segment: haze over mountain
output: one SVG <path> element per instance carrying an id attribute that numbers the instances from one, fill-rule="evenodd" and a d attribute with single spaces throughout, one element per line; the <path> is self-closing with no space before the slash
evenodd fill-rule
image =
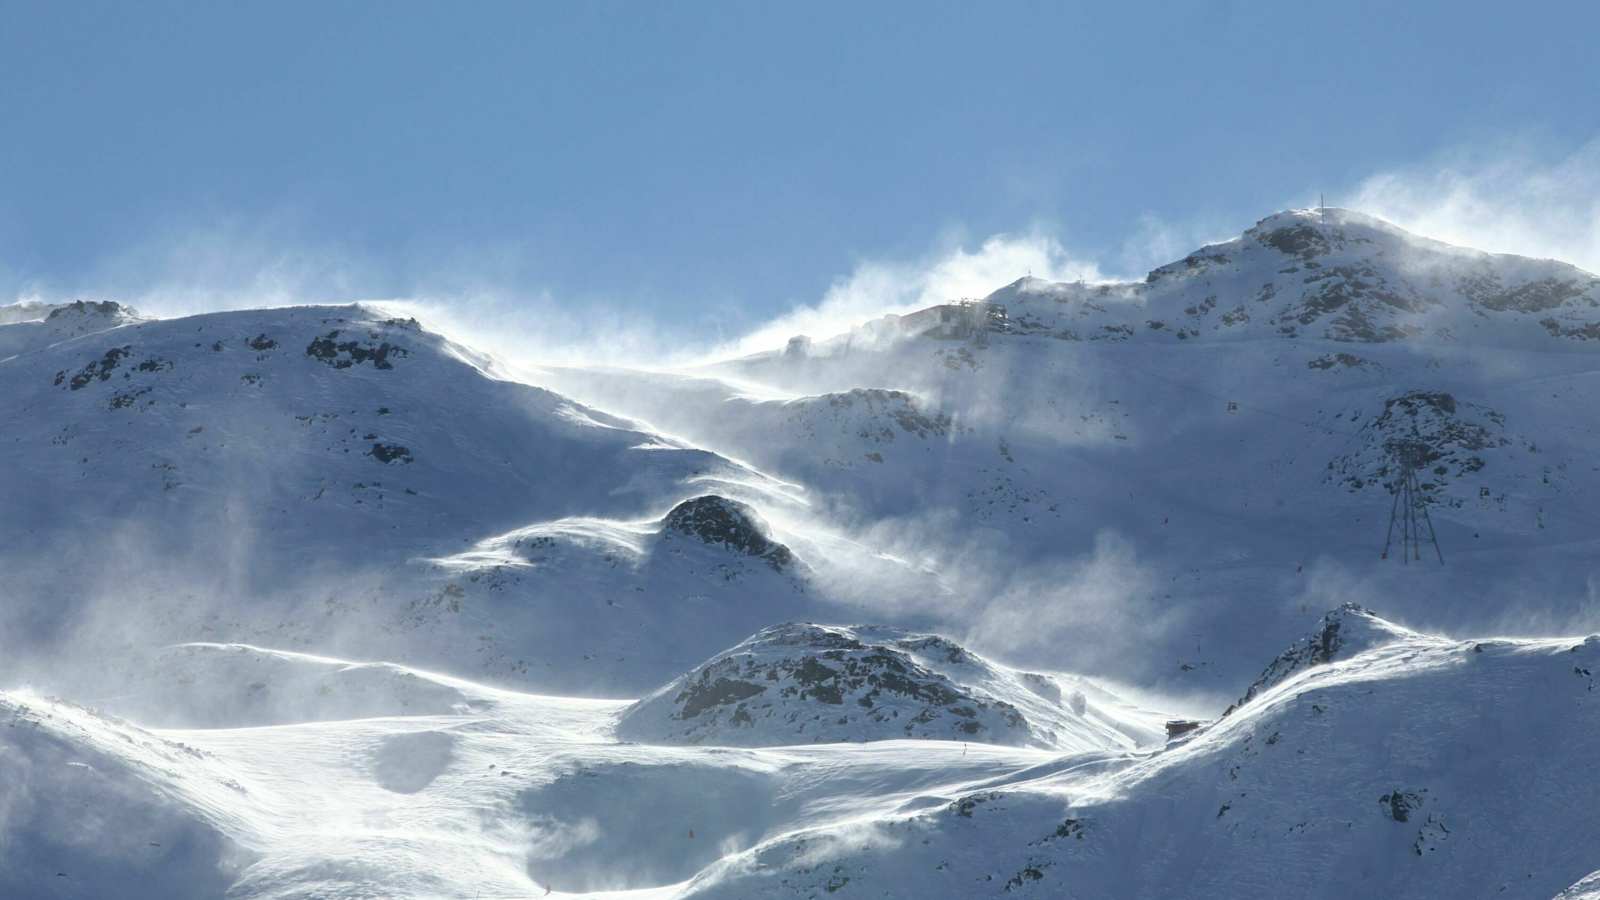
<path id="1" fill-rule="evenodd" d="M 1128 283 L 1016 280 L 990 293 L 733 358 L 665 369 L 512 365 L 378 305 L 280 307 L 155 320 L 107 299 L 0 309 L 0 411 L 8 477 L 0 478 L 0 685 L 0 763 L 19 774 L 0 785 L 0 896 L 268 897 L 817 896 L 1278 897 L 1289 883 L 1305 897 L 1583 896 L 1597 792 L 1585 755 L 1600 736 L 1593 686 L 1600 625 L 1600 460 L 1600 278 L 1567 264 L 1455 248 L 1351 210 L 1289 210 Z M 1406 460 L 1437 542 L 1402 547 L 1388 530 Z"/>

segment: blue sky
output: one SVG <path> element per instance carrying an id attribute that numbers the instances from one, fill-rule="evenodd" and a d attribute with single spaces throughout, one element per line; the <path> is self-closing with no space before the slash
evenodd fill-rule
<path id="1" fill-rule="evenodd" d="M 982 277 L 1040 258 L 1048 272 L 1133 273 L 1206 237 L 1226 237 L 1280 206 L 1364 200 L 1396 215 L 1525 251 L 1543 241 L 1581 258 L 1600 242 L 1562 237 L 1593 213 L 1600 91 L 1599 14 L 1593 4 L 973 3 L 489 3 L 0 3 L 0 297 L 93 294 L 153 300 L 165 290 L 194 304 L 377 297 L 493 298 L 497 309 L 533 313 L 551 307 L 730 335 L 866 279 L 916 278 L 956 253 L 978 254 L 993 235 L 1032 243 L 1032 250 L 991 260 Z M 1541 189 L 1564 205 L 1554 226 L 1521 205 Z M 1488 222 L 1516 216 L 1543 233 L 1498 235 Z"/>

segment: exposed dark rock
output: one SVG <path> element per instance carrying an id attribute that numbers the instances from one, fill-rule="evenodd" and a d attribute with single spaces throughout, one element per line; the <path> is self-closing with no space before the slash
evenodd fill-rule
<path id="1" fill-rule="evenodd" d="M 1386 816 L 1397 822 L 1405 822 L 1409 820 L 1411 813 L 1421 807 L 1423 799 L 1418 793 L 1402 791 L 1397 789 L 1380 797 L 1379 802 Z"/>
<path id="2" fill-rule="evenodd" d="M 1600 341 L 1600 322 L 1588 322 L 1570 325 L 1566 325 L 1554 318 L 1546 318 L 1539 322 L 1551 336 L 1580 340 L 1595 340 Z"/>
<path id="3" fill-rule="evenodd" d="M 1487 466 L 1486 453 L 1513 443 L 1504 432 L 1504 415 L 1487 407 L 1461 401 L 1447 392 L 1412 391 L 1386 400 L 1383 411 L 1362 428 L 1367 436 L 1362 448 L 1328 462 L 1328 483 L 1339 483 L 1352 492 L 1374 485 L 1392 492 L 1408 461 L 1419 469 L 1418 487 L 1425 502 L 1437 502 L 1451 479 L 1464 477 Z"/>
<path id="4" fill-rule="evenodd" d="M 1061 839 L 1070 838 L 1082 840 L 1084 833 L 1084 825 L 1080 819 L 1069 818 L 1056 828 L 1052 835 L 1053 838 Z"/>
<path id="5" fill-rule="evenodd" d="M 77 300 L 51 310 L 47 316 L 46 321 L 59 319 L 74 315 L 79 316 L 90 314 L 105 316 L 110 316 L 132 311 L 127 310 L 118 303 L 111 301 L 91 301 Z"/>
<path id="6" fill-rule="evenodd" d="M 1297 256 L 1308 260 L 1327 253 L 1330 248 L 1329 241 L 1315 225 L 1301 223 L 1280 228 L 1258 236 L 1262 243 L 1288 255 Z"/>
<path id="7" fill-rule="evenodd" d="M 1027 865 L 1005 882 L 1005 891 L 1010 892 L 1021 888 L 1027 883 L 1042 880 L 1044 875 L 1040 865 Z"/>
<path id="8" fill-rule="evenodd" d="M 982 805 L 999 799 L 1001 795 L 993 790 L 985 793 L 973 794 L 957 799 L 950 804 L 948 809 L 956 815 L 965 818 L 972 818 L 974 811 Z"/>
<path id="9" fill-rule="evenodd" d="M 375 442 L 367 454 L 381 462 L 387 464 L 395 462 L 410 463 L 414 460 L 409 449 L 401 445 Z"/>
<path id="10" fill-rule="evenodd" d="M 1592 284 L 1576 279 L 1544 278 L 1506 289 L 1493 274 L 1483 276 L 1463 279 L 1460 285 L 1461 291 L 1480 307 L 1496 311 L 1541 312 L 1557 308 L 1585 294 Z"/>
<path id="11" fill-rule="evenodd" d="M 683 501 L 670 511 L 665 520 L 665 527 L 670 532 L 697 539 L 707 544 L 723 546 L 742 554 L 765 559 L 775 570 L 785 570 L 796 560 L 789 548 L 769 538 L 765 524 L 751 507 L 746 504 L 715 495 L 706 495 Z"/>
<path id="12" fill-rule="evenodd" d="M 408 355 L 408 351 L 399 346 L 383 341 L 376 344 L 354 340 L 339 341 L 340 331 L 336 329 L 323 336 L 314 339 L 307 347 L 306 354 L 336 369 L 342 369 L 370 361 L 376 369 L 386 370 L 394 368 L 390 358 L 400 358 Z"/>
<path id="13" fill-rule="evenodd" d="M 1308 361 L 1307 367 L 1312 369 L 1327 370 L 1337 367 L 1354 368 L 1369 365 L 1366 360 L 1353 354 L 1342 352 L 1330 354 L 1326 354 L 1315 359 Z"/>
<path id="14" fill-rule="evenodd" d="M 126 345 L 108 349 L 100 359 L 92 361 L 77 373 L 71 376 L 68 385 L 70 390 L 76 391 L 96 380 L 103 381 L 109 380 L 112 373 L 131 352 L 131 346 Z M 54 383 L 60 385 L 65 373 L 58 373 Z"/>
<path id="15" fill-rule="evenodd" d="M 713 707 L 736 703 L 762 693 L 766 690 L 765 686 L 749 682 L 723 678 L 712 680 L 710 670 L 703 670 L 699 679 L 685 688 L 678 698 L 681 704 L 680 716 L 685 719 L 696 717 L 702 712 Z M 745 721 L 750 721 L 747 715 Z"/>
<path id="16" fill-rule="evenodd" d="M 1316 631 L 1292 645 L 1271 662 L 1240 699 L 1228 707 L 1223 716 L 1229 715 L 1267 690 L 1306 669 L 1328 663 L 1342 655 L 1351 639 L 1350 633 L 1353 628 L 1359 636 L 1358 651 L 1377 644 L 1383 636 L 1398 633 L 1394 628 L 1380 620 L 1358 604 L 1352 602 L 1344 604 L 1325 615 Z"/>
<path id="17" fill-rule="evenodd" d="M 133 390 L 115 393 L 108 402 L 108 408 L 113 409 L 120 409 L 133 406 L 140 397 L 150 392 L 150 388 L 146 387 Z"/>

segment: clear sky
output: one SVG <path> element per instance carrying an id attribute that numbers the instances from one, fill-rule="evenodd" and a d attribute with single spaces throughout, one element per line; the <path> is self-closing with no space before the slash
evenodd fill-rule
<path id="1" fill-rule="evenodd" d="M 238 304 L 253 290 L 307 300 L 493 294 L 504 309 L 563 307 L 733 333 L 826 293 L 881 262 L 903 274 L 1002 233 L 1040 245 L 992 269 L 1041 257 L 1057 272 L 1085 259 L 1101 273 L 1134 273 L 1204 237 L 1226 237 L 1279 207 L 1364 199 L 1424 219 L 1448 199 L 1486 221 L 1532 190 L 1563 198 L 1574 223 L 1600 207 L 1571 201 L 1574 179 L 1590 191 L 1600 125 L 1600 7 L 1590 3 L 827 3 L 23 3 L 0 0 L 0 297 L 175 293 Z"/>

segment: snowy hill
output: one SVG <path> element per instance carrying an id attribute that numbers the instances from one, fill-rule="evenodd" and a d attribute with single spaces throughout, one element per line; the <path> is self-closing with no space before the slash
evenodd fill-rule
<path id="1" fill-rule="evenodd" d="M 36 479 L 7 484 L 7 501 L 37 511 L 29 532 L 52 541 L 53 513 L 99 504 L 109 529 L 118 518 L 167 517 L 187 523 L 184 540 L 205 536 L 194 519 L 214 513 L 255 531 L 263 556 L 324 545 L 335 536 L 393 560 L 432 548 L 475 527 L 487 533 L 535 518 L 642 513 L 671 496 L 690 477 L 744 474 L 707 452 L 661 444 L 618 421 L 535 388 L 496 380 L 474 365 L 467 352 L 407 321 L 384 319 L 358 307 L 227 313 L 169 321 L 122 323 L 5 361 L 6 415 L 21 426 L 9 435 L 10 452 L 35 466 Z M 58 495 L 64 489 L 87 496 L 46 504 L 32 495 L 42 482 Z"/>
<path id="2" fill-rule="evenodd" d="M 877 628 L 791 624 L 771 627 L 703 664 L 626 710 L 617 729 L 623 738 L 645 742 L 753 746 L 843 742 L 905 738 L 971 741 L 1072 751 L 1128 748 L 1157 741 L 1159 724 L 1152 715 L 1133 715 L 1094 687 L 1066 689 L 1054 676 L 1013 671 L 984 660 L 945 638 Z"/>
<path id="3" fill-rule="evenodd" d="M 547 391 L 496 378 L 474 354 L 416 325 L 358 307 L 266 310 L 157 321 L 131 319 L 113 307 L 79 304 L 56 310 L 44 321 L 0 326 L 0 338 L 15 330 L 91 318 L 99 328 L 51 331 L 50 343 L 0 363 L 9 465 L 29 475 L 0 481 L 0 545 L 8 548 L 14 591 L 51 600 L 11 606 L 6 622 L 39 637 L 112 645 L 218 639 L 314 649 L 354 648 L 513 679 L 525 678 L 534 653 L 546 684 L 604 692 L 644 689 L 754 629 L 800 611 L 792 602 L 761 606 L 768 593 L 782 601 L 801 590 L 796 577 L 755 574 L 757 604 L 740 578 L 744 549 L 704 544 L 649 555 L 643 566 L 621 566 L 617 554 L 546 537 L 536 584 L 519 594 L 493 572 L 452 561 L 475 544 L 552 530 L 581 518 L 619 532 L 708 490 L 753 500 L 776 497 L 762 474 L 708 452 L 667 440 Z M 669 640 L 661 611 L 632 602 L 644 587 L 700 597 L 669 650 L 644 668 L 560 673 L 602 652 L 615 658 L 619 638 Z M 527 600 L 582 598 L 596 607 L 533 618 Z M 737 601 L 724 632 L 691 620 Z M 69 547 L 85 547 L 80 563 L 63 569 L 53 559 Z M 137 630 L 108 608 L 141 610 Z"/>
<path id="4" fill-rule="evenodd" d="M 1301 897 L 1551 897 L 1593 866 L 1593 851 L 1580 836 L 1600 789 L 1588 771 L 1568 765 L 1566 754 L 1595 740 L 1600 723 L 1593 677 L 1600 639 L 1454 642 L 1402 637 L 1390 644 L 1299 673 L 1184 743 L 1107 770 L 1054 773 L 953 798 L 948 803 L 913 805 L 873 822 L 801 832 L 751 850 L 703 873 L 685 893 L 695 897 L 803 897 L 835 892 L 860 896 L 1281 897 L 1287 884 Z"/>
<path id="5" fill-rule="evenodd" d="M 471 659 L 476 670 L 507 682 L 533 684 L 544 690 L 619 697 L 661 684 L 719 647 L 779 618 L 806 615 L 829 606 L 811 587 L 806 557 L 788 549 L 749 504 L 717 495 L 701 495 L 681 501 L 659 518 L 628 521 L 578 517 L 539 523 L 488 538 L 457 554 L 432 560 L 425 572 L 412 572 L 414 599 L 397 612 L 393 626 L 428 642 L 414 657 L 447 668 L 456 660 Z M 415 594 L 416 583 L 429 585 L 431 593 Z"/>

